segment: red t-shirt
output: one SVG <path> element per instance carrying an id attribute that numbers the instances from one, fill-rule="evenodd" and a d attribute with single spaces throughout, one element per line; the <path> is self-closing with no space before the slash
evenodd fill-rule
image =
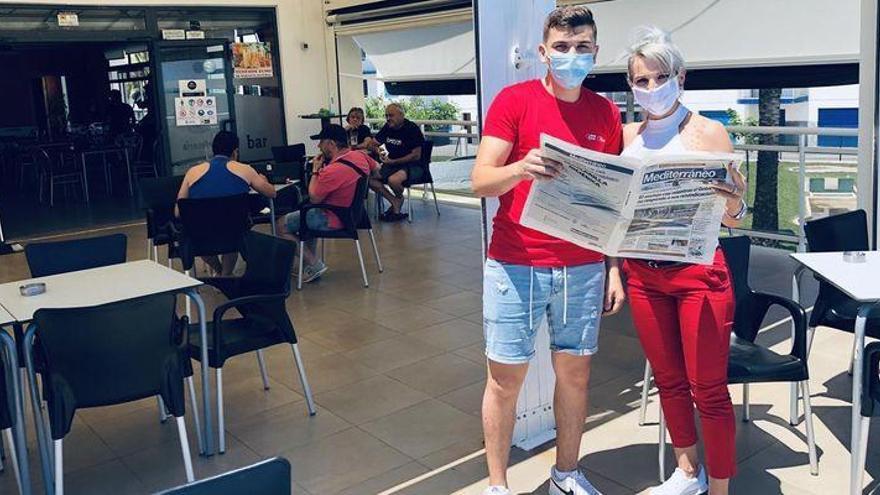
<path id="1" fill-rule="evenodd" d="M 363 152 L 358 150 L 352 150 L 341 155 L 323 167 L 317 176 L 313 176 L 314 190 L 315 195 L 325 197 L 319 202 L 334 206 L 347 207 L 351 205 L 360 175 L 345 164 L 339 163 L 340 158 L 350 162 L 359 168 L 368 175 L 378 167 L 377 163 Z M 336 215 L 331 212 L 327 211 L 329 228 L 342 228 L 342 223 Z"/>
<path id="2" fill-rule="evenodd" d="M 540 134 L 544 133 L 588 149 L 611 154 L 619 154 L 622 147 L 622 128 L 619 110 L 614 103 L 584 88 L 578 101 L 570 103 L 559 100 L 546 91 L 542 81 L 536 79 L 506 87 L 496 97 L 489 108 L 482 132 L 482 136 L 492 136 L 514 144 L 506 165 L 520 160 L 532 149 L 540 147 Z M 522 265 L 544 267 L 570 266 L 602 261 L 602 254 L 522 226 L 519 221 L 533 181 L 522 181 L 500 197 L 500 206 L 493 220 L 493 231 L 488 256 L 495 260 Z"/>

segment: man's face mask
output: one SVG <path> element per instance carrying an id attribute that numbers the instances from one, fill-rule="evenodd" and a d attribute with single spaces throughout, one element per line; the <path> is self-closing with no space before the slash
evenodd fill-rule
<path id="1" fill-rule="evenodd" d="M 548 54 L 550 71 L 554 79 L 563 87 L 567 89 L 573 89 L 579 87 L 592 70 L 594 66 L 595 55 L 591 53 L 578 54 L 580 53 L 561 53 L 556 51 L 550 50 Z"/>

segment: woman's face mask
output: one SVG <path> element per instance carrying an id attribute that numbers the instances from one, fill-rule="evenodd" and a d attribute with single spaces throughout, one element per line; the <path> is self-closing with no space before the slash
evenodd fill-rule
<path id="1" fill-rule="evenodd" d="M 593 68 L 595 59 L 594 54 L 590 53 L 578 54 L 580 53 L 562 53 L 551 50 L 548 55 L 550 72 L 559 85 L 567 89 L 573 89 L 580 86 Z"/>
<path id="2" fill-rule="evenodd" d="M 681 93 L 678 77 L 674 76 L 669 78 L 665 83 L 650 90 L 632 86 L 633 93 L 635 102 L 637 103 L 650 114 L 654 116 L 662 116 L 668 113 L 674 106 L 680 97 Z"/>

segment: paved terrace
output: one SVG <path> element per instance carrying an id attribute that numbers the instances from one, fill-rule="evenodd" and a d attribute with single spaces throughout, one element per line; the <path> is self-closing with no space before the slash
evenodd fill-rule
<path id="1" fill-rule="evenodd" d="M 228 453 L 194 460 L 197 478 L 212 475 L 279 454 L 293 463 L 294 493 L 318 495 L 387 493 L 414 494 L 479 493 L 487 483 L 479 411 L 485 375 L 482 353 L 479 210 L 443 205 L 439 219 L 432 213 L 432 205 L 419 203 L 414 224 L 378 225 L 376 235 L 387 271 L 379 275 L 365 252 L 371 288 L 362 289 L 357 261 L 350 241 L 332 241 L 327 247 L 329 274 L 290 297 L 288 306 L 301 341 L 302 352 L 319 407 L 318 416 L 309 419 L 289 348 L 280 346 L 267 350 L 271 389 L 263 391 L 255 357 L 244 356 L 229 361 L 224 369 Z M 839 332 L 820 328 L 811 361 L 811 380 L 820 462 L 820 477 L 810 477 L 803 424 L 794 430 L 787 425 L 788 387 L 782 384 L 752 386 L 752 424 L 738 423 L 737 443 L 740 473 L 731 486 L 736 494 L 842 494 L 847 487 L 850 379 L 845 372 L 851 337 Z M 656 424 L 638 427 L 638 402 L 644 359 L 627 312 L 604 321 L 591 386 L 590 418 L 585 426 L 581 466 L 605 494 L 638 494 L 656 482 Z M 68 494 L 145 494 L 177 484 L 184 479 L 174 423 L 159 424 L 153 399 L 126 405 L 81 411 L 65 444 L 65 478 Z M 511 478 L 513 493 L 545 493 L 554 451 L 552 443 L 529 453 L 513 449 Z M 789 295 L 793 263 L 781 252 L 757 247 L 752 254 L 751 283 L 757 289 Z M 773 323 L 779 314 L 771 314 L 760 340 L 788 351 L 789 325 Z M 18 254 L 0 258 L 0 282 L 28 277 L 24 255 Z M 112 229 L 129 235 L 129 260 L 145 258 L 143 225 Z M 880 448 L 868 451 L 869 483 L 880 475 Z M 0 493 L 15 493 L 13 473 L 8 469 L 0 475 Z M 657 421 L 657 398 L 653 393 L 648 417 Z M 739 417 L 740 387 L 730 387 Z M 30 425 L 31 467 L 38 466 Z M 191 418 L 187 418 L 192 449 L 196 447 Z M 211 306 L 218 300 L 209 289 L 203 290 Z"/>

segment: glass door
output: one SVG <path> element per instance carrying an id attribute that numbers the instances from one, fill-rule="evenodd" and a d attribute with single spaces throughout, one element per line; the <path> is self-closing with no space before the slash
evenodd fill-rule
<path id="1" fill-rule="evenodd" d="M 227 40 L 154 41 L 154 69 L 158 83 L 155 94 L 158 98 L 165 168 L 173 175 L 183 175 L 188 168 L 211 157 L 211 144 L 215 134 L 221 129 L 236 132 L 233 83 L 229 44 Z"/>

